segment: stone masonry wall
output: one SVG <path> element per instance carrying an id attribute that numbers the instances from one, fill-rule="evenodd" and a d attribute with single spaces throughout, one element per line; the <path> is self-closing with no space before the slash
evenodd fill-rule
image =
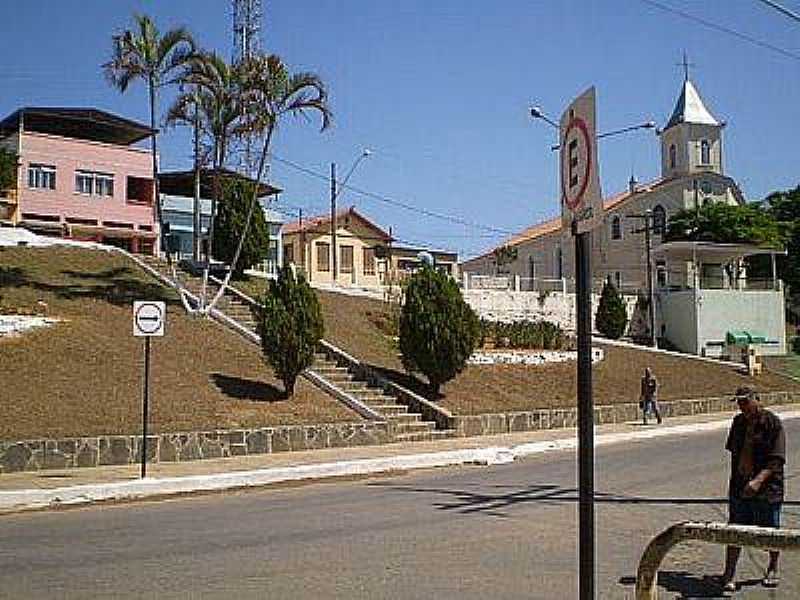
<path id="1" fill-rule="evenodd" d="M 464 437 L 561 428 L 577 428 L 577 407 L 567 409 L 546 409 L 520 412 L 459 416 L 454 417 L 453 427 L 459 436 Z M 729 397 L 666 401 L 659 402 L 659 407 L 663 417 L 681 416 L 730 411 L 735 409 L 735 404 L 730 401 Z M 641 419 L 641 410 L 637 403 L 595 406 L 595 423 L 599 425 L 636 421 Z M 800 403 L 800 392 L 772 392 L 760 394 L 762 405 L 767 406 L 794 403 Z"/>
<path id="2" fill-rule="evenodd" d="M 389 443 L 393 438 L 385 422 L 341 423 L 306 426 L 292 426 L 226 431 L 179 433 L 170 433 L 148 436 L 148 462 L 179 462 L 203 459 L 253 455 L 304 450 L 371 445 Z M 99 437 L 0 442 L 0 474 L 21 471 L 134 464 L 139 462 L 141 451 L 141 436 L 129 435 L 97 436 Z"/>

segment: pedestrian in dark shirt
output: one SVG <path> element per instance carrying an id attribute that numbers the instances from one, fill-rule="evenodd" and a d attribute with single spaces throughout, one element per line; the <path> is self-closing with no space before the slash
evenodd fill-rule
<path id="1" fill-rule="evenodd" d="M 731 454 L 731 472 L 729 484 L 729 523 L 734 524 L 779 528 L 780 524 L 780 514 L 784 492 L 785 434 L 780 418 L 761 406 L 757 394 L 751 387 L 738 388 L 734 399 L 738 404 L 740 412 L 733 420 L 725 447 Z M 726 550 L 725 568 L 721 581 L 725 593 L 737 590 L 734 579 L 741 548 L 729 545 Z M 762 582 L 765 587 L 776 587 L 779 582 L 778 564 L 779 551 L 769 551 L 769 564 Z"/>
<path id="2" fill-rule="evenodd" d="M 640 406 L 643 411 L 643 424 L 647 426 L 647 418 L 649 413 L 655 414 L 658 424 L 662 424 L 662 419 L 660 413 L 657 400 L 658 382 L 656 378 L 652 373 L 651 369 L 648 366 L 645 370 L 644 376 L 641 378 L 640 395 Z"/>

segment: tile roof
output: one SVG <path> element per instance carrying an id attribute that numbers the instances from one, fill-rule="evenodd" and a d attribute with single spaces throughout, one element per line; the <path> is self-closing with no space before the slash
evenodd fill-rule
<path id="1" fill-rule="evenodd" d="M 287 235 L 301 232 L 313 231 L 330 224 L 331 218 L 329 214 L 309 217 L 302 220 L 302 225 L 297 220 L 284 224 L 282 228 L 282 234 Z M 351 215 L 359 219 L 369 227 L 376 231 L 386 241 L 390 241 L 391 237 L 388 233 L 356 210 L 354 206 L 343 209 L 339 209 L 336 214 L 337 222 L 341 218 Z"/>

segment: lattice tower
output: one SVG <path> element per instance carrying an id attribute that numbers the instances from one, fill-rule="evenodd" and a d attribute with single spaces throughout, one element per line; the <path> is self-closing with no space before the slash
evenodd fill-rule
<path id="1" fill-rule="evenodd" d="M 232 0 L 233 6 L 233 61 L 238 62 L 253 55 L 260 50 L 262 15 L 262 0 Z"/>

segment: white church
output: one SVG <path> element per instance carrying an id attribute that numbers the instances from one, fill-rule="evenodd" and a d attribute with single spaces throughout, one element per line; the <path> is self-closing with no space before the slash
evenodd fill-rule
<path id="1" fill-rule="evenodd" d="M 719 120 L 706 105 L 687 73 L 671 117 L 658 133 L 661 147 L 661 175 L 648 183 L 638 183 L 632 177 L 626 190 L 604 200 L 604 223 L 592 232 L 592 269 L 596 292 L 609 277 L 625 295 L 647 294 L 647 249 L 643 215 L 651 215 L 651 274 L 655 297 L 656 335 L 682 351 L 705 355 L 724 355 L 727 332 L 742 331 L 754 333 L 760 342 L 762 353 L 785 353 L 785 333 L 782 285 L 774 276 L 770 281 L 748 281 L 741 265 L 744 256 L 768 252 L 751 246 L 694 242 L 661 243 L 669 218 L 680 210 L 690 210 L 709 203 L 745 204 L 745 199 L 735 180 L 724 173 L 723 134 L 726 122 Z M 498 246 L 512 248 L 513 261 L 497 265 L 494 248 L 459 265 L 466 286 L 493 278 L 507 279 L 509 289 L 569 293 L 574 290 L 573 242 L 569 233 L 562 230 L 560 217 L 533 225 Z"/>

